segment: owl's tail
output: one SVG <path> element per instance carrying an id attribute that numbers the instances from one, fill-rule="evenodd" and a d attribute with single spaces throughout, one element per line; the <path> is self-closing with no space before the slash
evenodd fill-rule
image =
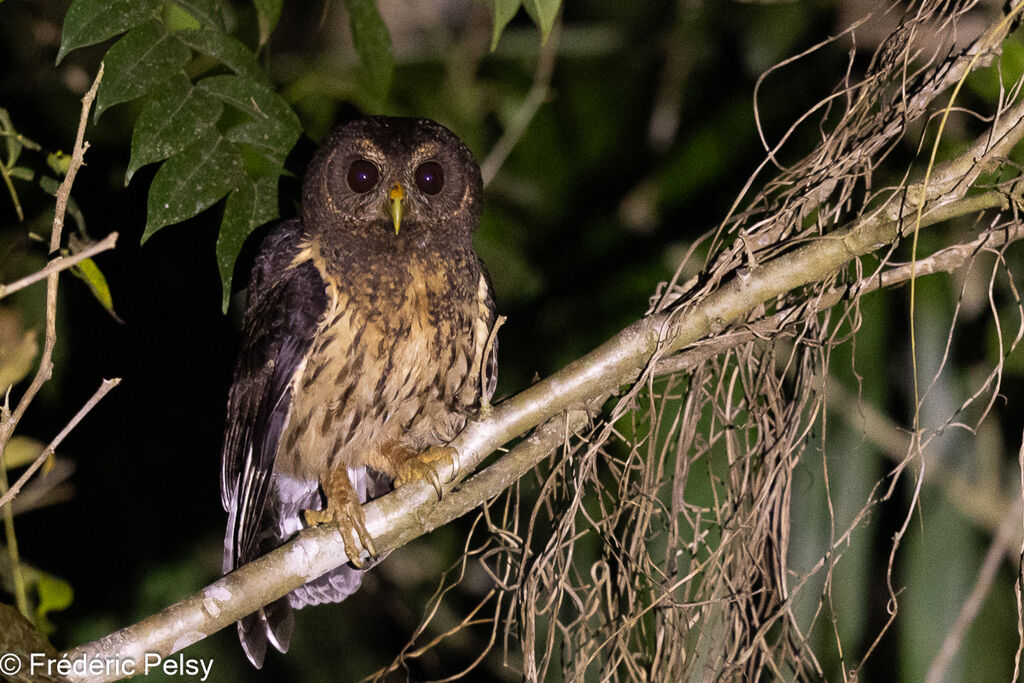
<path id="1" fill-rule="evenodd" d="M 358 569 L 350 565 L 342 565 L 238 621 L 238 633 L 243 650 L 254 667 L 261 668 L 269 645 L 284 653 L 288 650 L 294 625 L 293 609 L 329 602 L 340 602 L 358 589 L 365 571 L 385 558 L 386 553 Z M 229 572 L 248 561 L 278 547 L 302 528 L 301 511 L 307 509 L 320 509 L 322 502 L 317 482 L 297 480 L 275 473 L 255 538 L 254 547 L 246 557 L 236 559 L 233 554 L 235 510 L 230 511 L 224 552 L 224 572 Z M 349 475 L 362 502 L 378 497 L 394 488 L 389 477 L 366 468 L 350 468 Z"/>
<path id="2" fill-rule="evenodd" d="M 226 530 L 223 569 L 225 574 L 254 559 L 278 547 L 302 527 L 297 515 L 301 509 L 319 505 L 316 483 L 298 482 L 285 478 L 273 477 L 265 504 L 258 518 L 258 525 L 251 546 L 236 553 L 235 545 L 243 534 L 236 526 L 237 505 L 232 505 Z M 294 614 L 286 595 L 237 621 L 239 639 L 245 655 L 256 668 L 261 668 L 269 645 L 284 653 L 288 650 L 294 625 Z"/>
<path id="3" fill-rule="evenodd" d="M 262 667 L 268 643 L 282 653 L 288 650 L 294 625 L 294 614 L 286 596 L 277 600 L 238 621 L 237 625 L 240 643 L 249 661 L 258 669 Z"/>

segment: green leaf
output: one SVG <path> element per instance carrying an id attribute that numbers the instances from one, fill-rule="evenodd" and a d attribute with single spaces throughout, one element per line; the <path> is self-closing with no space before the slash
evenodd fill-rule
<path id="1" fill-rule="evenodd" d="M 175 3 L 190 14 L 202 25 L 215 30 L 223 30 L 224 28 L 222 12 L 216 0 L 174 0 Z"/>
<path id="2" fill-rule="evenodd" d="M 188 63 L 192 55 L 188 47 L 167 33 L 163 25 L 155 20 L 132 30 L 111 47 L 104 59 L 105 73 L 97 95 L 95 121 L 107 107 L 140 97 L 178 73 Z"/>
<path id="3" fill-rule="evenodd" d="M 248 145 L 273 162 L 275 166 L 283 168 L 286 158 L 295 142 L 298 136 L 282 125 L 279 120 L 269 118 L 262 121 L 256 121 L 240 124 L 229 129 L 226 133 L 226 137 L 235 142 Z"/>
<path id="4" fill-rule="evenodd" d="M 201 28 L 201 24 L 194 16 L 178 5 L 173 3 L 164 4 L 164 9 L 161 18 L 162 22 L 168 31 L 176 31 L 188 29 L 197 29 Z"/>
<path id="5" fill-rule="evenodd" d="M 242 181 L 242 161 L 236 145 L 218 134 L 210 134 L 201 137 L 180 153 L 172 157 L 162 165 L 153 180 L 148 197 L 148 218 L 142 239 L 143 243 L 164 226 L 180 222 L 198 214 L 216 202 Z"/>
<path id="6" fill-rule="evenodd" d="M 45 634 L 52 634 L 55 630 L 55 626 L 46 619 L 47 614 L 54 611 L 61 611 L 66 609 L 72 604 L 74 595 L 73 589 L 68 582 L 53 576 L 44 574 L 39 579 L 36 588 L 39 601 L 36 608 L 35 620 L 40 630 Z"/>
<path id="7" fill-rule="evenodd" d="M 71 268 L 72 273 L 87 284 L 94 297 L 115 319 L 120 320 L 115 311 L 113 305 L 112 296 L 107 282 L 101 270 L 91 258 L 86 258 Z"/>
<path id="8" fill-rule="evenodd" d="M 67 174 L 70 168 L 72 157 L 60 150 L 47 154 L 47 164 L 57 175 L 62 177 Z"/>
<path id="9" fill-rule="evenodd" d="M 233 141 L 251 145 L 270 157 L 279 165 L 283 165 L 285 158 L 301 132 L 301 125 L 295 113 L 281 97 L 266 86 L 251 79 L 233 75 L 207 77 L 199 82 L 196 87 L 248 115 L 253 120 L 234 127 L 227 131 L 226 136 Z"/>
<path id="10" fill-rule="evenodd" d="M 56 60 L 58 65 L 71 50 L 97 43 L 124 32 L 157 16 L 162 4 L 162 0 L 75 0 L 68 9 L 63 26 L 62 41 Z"/>
<path id="11" fill-rule="evenodd" d="M 391 48 L 390 34 L 373 0 L 344 0 L 349 15 L 352 38 L 364 72 L 365 85 L 371 98 L 378 106 L 382 105 L 390 88 L 394 73 L 394 60 Z"/>
<path id="12" fill-rule="evenodd" d="M 175 36 L 182 42 L 197 51 L 215 58 L 240 75 L 256 79 L 265 79 L 255 57 L 244 44 L 235 38 L 218 30 L 199 29 L 176 31 Z"/>
<path id="13" fill-rule="evenodd" d="M 278 187 L 278 176 L 265 176 L 254 181 L 248 178 L 229 194 L 216 246 L 217 261 L 221 277 L 223 294 L 222 307 L 226 314 L 230 299 L 232 282 L 235 262 L 245 240 L 251 232 L 261 225 L 278 217 L 277 193 Z"/>
<path id="14" fill-rule="evenodd" d="M 491 45 L 490 50 L 494 51 L 506 26 L 517 13 L 522 4 L 521 0 L 491 0 L 491 6 L 493 18 L 493 27 Z"/>
<path id="15" fill-rule="evenodd" d="M 167 158 L 182 151 L 197 138 L 212 130 L 223 109 L 222 103 L 202 90 L 195 88 L 184 74 L 178 74 L 149 96 L 136 122 L 132 138 L 131 157 L 126 173 L 125 184 L 129 183 L 134 173 L 144 165 Z"/>
<path id="16" fill-rule="evenodd" d="M 545 43 L 553 26 L 559 10 L 561 0 L 524 0 L 524 6 L 536 25 L 541 29 L 541 42 Z"/>
<path id="17" fill-rule="evenodd" d="M 265 45 L 279 20 L 283 4 L 283 0 L 254 0 L 254 5 L 256 9 L 259 31 L 259 47 Z"/>

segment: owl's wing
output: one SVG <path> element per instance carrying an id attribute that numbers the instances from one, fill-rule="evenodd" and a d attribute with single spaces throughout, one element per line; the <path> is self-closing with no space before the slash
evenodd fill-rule
<path id="1" fill-rule="evenodd" d="M 258 255 L 250 277 L 250 290 L 243 326 L 243 340 L 229 397 L 226 432 L 222 456 L 221 492 L 223 506 L 229 514 L 229 527 L 226 533 L 224 567 L 226 573 L 252 559 L 257 553 L 257 543 L 279 442 L 291 405 L 291 384 L 307 353 L 327 304 L 324 282 L 311 261 L 291 265 L 303 234 L 299 221 L 286 221 L 267 237 Z"/>

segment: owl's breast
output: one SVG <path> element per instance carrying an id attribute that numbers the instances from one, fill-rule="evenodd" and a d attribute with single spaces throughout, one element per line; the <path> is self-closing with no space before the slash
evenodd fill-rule
<path id="1" fill-rule="evenodd" d="M 445 286 L 438 277 L 420 273 L 387 305 L 381 305 L 389 293 L 379 292 L 379 297 L 354 296 L 341 287 L 328 285 L 330 304 L 303 366 L 292 383 L 292 406 L 276 460 L 278 470 L 288 475 L 311 480 L 340 465 L 358 468 L 386 444 L 397 442 L 416 450 L 447 442 L 461 429 L 479 394 L 479 365 L 486 334 L 475 299 Z"/>

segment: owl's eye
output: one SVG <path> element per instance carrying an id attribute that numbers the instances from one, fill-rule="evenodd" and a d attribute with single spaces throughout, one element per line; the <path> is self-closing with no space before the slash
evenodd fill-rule
<path id="1" fill-rule="evenodd" d="M 365 159 L 357 159 L 352 163 L 347 176 L 347 181 L 350 188 L 357 193 L 364 193 L 373 189 L 377 184 L 379 180 L 379 172 L 376 166 L 371 162 Z"/>
<path id="2" fill-rule="evenodd" d="M 444 175 L 442 167 L 439 163 L 433 161 L 429 161 L 420 165 L 415 172 L 415 180 L 416 184 L 420 190 L 429 195 L 436 195 L 443 189 L 444 183 Z"/>

